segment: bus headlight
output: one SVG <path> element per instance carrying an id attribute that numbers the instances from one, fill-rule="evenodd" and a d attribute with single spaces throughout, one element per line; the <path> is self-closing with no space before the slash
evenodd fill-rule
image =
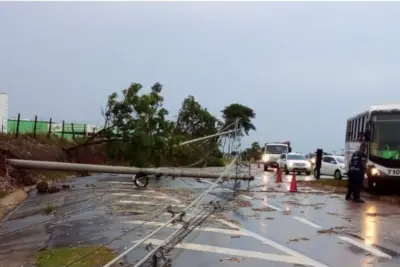
<path id="1" fill-rule="evenodd" d="M 267 162 L 269 160 L 269 156 L 265 154 L 262 156 L 262 161 L 265 162 Z"/>
<path id="2" fill-rule="evenodd" d="M 370 174 L 373 176 L 379 176 L 380 174 L 379 170 L 377 168 L 373 167 L 370 169 Z"/>

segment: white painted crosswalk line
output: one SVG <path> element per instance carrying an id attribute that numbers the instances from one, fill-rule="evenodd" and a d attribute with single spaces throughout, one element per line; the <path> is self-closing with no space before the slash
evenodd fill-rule
<path id="1" fill-rule="evenodd" d="M 302 264 L 302 262 L 293 256 L 272 254 L 264 253 L 260 252 L 243 250 L 239 249 L 234 249 L 222 247 L 213 246 L 196 244 L 192 243 L 181 243 L 176 245 L 175 244 L 175 248 L 179 248 L 204 252 L 208 252 L 226 255 L 238 257 L 253 258 L 272 261 L 289 263 L 294 264 Z M 144 242 L 146 244 L 160 245 L 165 241 L 156 239 L 149 239 Z"/>
<path id="2" fill-rule="evenodd" d="M 124 209 L 123 212 L 129 213 L 133 213 L 147 215 L 149 214 L 149 212 L 148 210 L 130 209 Z M 171 217 L 171 213 L 166 212 L 161 214 L 159 215 L 161 216 L 166 216 Z M 209 218 L 218 218 L 214 215 L 210 215 Z M 190 213 L 186 213 L 185 216 L 189 216 L 191 215 Z M 200 216 L 198 215 L 194 216 L 191 218 L 196 218 Z M 177 215 L 179 212 L 180 211 L 177 211 Z"/>
<path id="3" fill-rule="evenodd" d="M 175 202 L 176 203 L 180 203 L 182 202 L 177 199 L 172 197 L 171 197 L 166 194 L 161 192 L 156 192 L 159 194 L 165 197 L 170 200 Z"/>
<path id="4" fill-rule="evenodd" d="M 113 184 L 128 185 L 136 185 L 132 182 L 125 182 L 111 181 L 106 182 L 109 184 Z"/>
<path id="5" fill-rule="evenodd" d="M 295 257 L 303 264 L 315 267 L 330 267 L 326 265 L 296 251 L 295 251 L 288 247 L 286 247 L 277 243 L 258 234 L 241 227 L 223 219 L 217 219 L 217 221 L 219 221 L 229 227 L 242 231 L 246 233 L 250 236 L 262 242 L 263 244 L 268 245 L 283 252 Z"/>
<path id="6" fill-rule="evenodd" d="M 202 231 L 219 233 L 223 234 L 234 235 L 247 236 L 247 234 L 241 231 L 235 230 L 218 228 L 204 227 L 197 227 L 193 229 L 196 231 Z M 129 221 L 124 221 L 124 223 L 141 225 L 142 223 L 146 226 L 161 226 L 165 224 L 164 222 L 148 222 L 140 220 L 131 220 Z M 171 228 L 181 228 L 182 224 L 170 224 L 166 227 Z"/>
<path id="7" fill-rule="evenodd" d="M 348 243 L 358 247 L 364 250 L 369 252 L 374 255 L 378 257 L 389 258 L 387 259 L 392 259 L 392 256 L 389 255 L 375 248 L 376 247 L 369 246 L 360 242 L 345 236 L 338 236 L 338 238 Z"/>
<path id="8" fill-rule="evenodd" d="M 135 194 L 125 193 L 112 193 L 111 195 L 115 196 L 119 196 L 134 197 L 153 198 L 156 199 L 166 199 L 168 198 L 164 196 L 150 195 Z"/>
<path id="9" fill-rule="evenodd" d="M 127 204 L 147 205 L 165 205 L 168 203 L 162 203 L 164 202 L 159 203 L 159 202 L 146 201 L 142 201 L 124 200 L 120 200 L 116 202 L 118 203 Z M 179 207 L 183 208 L 187 206 L 186 205 L 178 204 L 172 204 L 171 202 L 171 206 Z"/>
<path id="10" fill-rule="evenodd" d="M 312 227 L 319 229 L 323 228 L 322 227 L 322 226 L 316 224 L 304 218 L 300 217 L 293 216 L 293 218 L 299 221 L 311 226 Z"/>

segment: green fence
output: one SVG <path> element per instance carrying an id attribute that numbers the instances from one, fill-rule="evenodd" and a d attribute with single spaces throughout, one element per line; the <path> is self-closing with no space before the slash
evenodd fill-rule
<path id="1" fill-rule="evenodd" d="M 53 122 L 51 118 L 49 121 L 38 120 L 36 115 L 35 120 L 24 120 L 20 119 L 20 114 L 18 114 L 18 119 L 8 119 L 8 126 L 7 132 L 13 134 L 17 136 L 21 134 L 31 134 L 35 136 L 39 134 L 43 134 L 54 135 L 69 139 L 77 138 L 91 135 L 99 130 L 98 126 L 91 124 L 66 123 L 65 121 L 59 122 Z"/>

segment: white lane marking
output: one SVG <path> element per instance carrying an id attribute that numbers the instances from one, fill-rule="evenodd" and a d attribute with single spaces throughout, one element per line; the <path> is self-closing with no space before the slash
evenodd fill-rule
<path id="1" fill-rule="evenodd" d="M 252 200 L 253 200 L 253 198 L 249 196 L 243 194 L 239 194 L 239 196 L 240 196 L 247 199 Z M 201 181 L 208 183 L 212 185 L 217 185 L 216 183 L 209 181 L 201 179 L 203 180 Z M 225 191 L 233 192 L 234 191 L 228 188 L 221 188 Z"/>
<path id="2" fill-rule="evenodd" d="M 116 202 L 121 203 L 127 204 L 127 203 L 131 204 L 146 205 L 163 205 L 168 203 L 158 203 L 150 201 L 140 201 L 124 200 L 120 200 Z M 178 205 L 173 204 L 173 206 L 180 207 L 186 207 L 186 205 L 176 204 Z"/>
<path id="3" fill-rule="evenodd" d="M 171 213 L 167 213 L 168 212 L 160 214 L 163 215 L 171 217 Z M 197 218 L 205 215 L 196 215 L 191 218 Z M 214 215 L 211 215 L 208 217 L 213 218 L 218 218 Z M 185 216 L 191 216 L 191 213 L 186 213 Z"/>
<path id="4" fill-rule="evenodd" d="M 338 236 L 338 238 L 342 240 L 358 247 L 364 250 L 369 252 L 374 255 L 378 257 L 389 258 L 387 259 L 392 259 L 392 256 L 389 255 L 373 247 L 362 243 L 348 237 L 344 236 Z"/>
<path id="5" fill-rule="evenodd" d="M 250 200 L 254 199 L 253 198 L 249 196 L 242 194 L 240 194 L 240 196 Z"/>
<path id="6" fill-rule="evenodd" d="M 204 227 L 197 227 L 193 229 L 196 231 L 202 231 L 219 233 L 223 234 L 234 235 L 247 236 L 247 234 L 237 230 L 225 229 L 220 228 Z M 165 224 L 164 222 L 150 222 L 139 220 L 132 220 L 130 221 L 123 221 L 124 223 L 133 224 L 144 224 L 144 226 L 161 226 Z M 171 224 L 166 227 L 173 228 L 181 228 L 183 224 L 175 224 L 173 225 Z"/>
<path id="7" fill-rule="evenodd" d="M 115 196 L 119 196 L 136 197 L 152 198 L 159 199 L 166 199 L 168 198 L 164 196 L 150 195 L 133 194 L 127 193 L 112 193 L 111 195 Z"/>
<path id="8" fill-rule="evenodd" d="M 269 207 L 278 211 L 282 211 L 283 209 L 280 208 L 268 203 L 262 202 L 263 205 Z"/>
<path id="9" fill-rule="evenodd" d="M 300 217 L 293 216 L 293 218 L 299 221 L 315 228 L 319 229 L 323 228 L 323 227 L 312 222 L 307 220 L 307 219 Z"/>
<path id="10" fill-rule="evenodd" d="M 251 251 L 221 247 L 207 245 L 203 245 L 192 243 L 180 243 L 175 246 L 175 248 L 179 248 L 184 249 L 221 254 L 238 257 L 255 258 L 265 260 L 280 262 L 284 262 L 294 264 L 301 264 L 301 261 L 292 256 L 272 254 L 253 251 Z M 163 243 L 163 240 L 153 239 L 149 239 L 143 243 L 150 243 L 154 245 L 159 245 Z"/>
<path id="11" fill-rule="evenodd" d="M 111 181 L 106 182 L 110 184 L 114 184 L 129 185 L 134 185 L 134 183 L 132 182 L 125 182 Z"/>
<path id="12" fill-rule="evenodd" d="M 264 244 L 268 245 L 284 252 L 294 257 L 298 258 L 301 263 L 302 264 L 309 265 L 315 267 L 328 267 L 328 265 L 326 265 L 302 254 L 289 248 L 279 244 L 260 235 L 256 233 L 250 231 L 246 229 L 239 226 L 239 230 L 260 241 Z M 238 226 L 230 222 L 223 219 L 216 219 L 220 222 L 234 229 L 238 229 Z"/>
<path id="13" fill-rule="evenodd" d="M 181 203 L 182 202 L 177 199 L 170 196 L 166 194 L 161 192 L 156 192 L 159 194 L 167 198 L 168 199 L 177 203 Z"/>
<path id="14" fill-rule="evenodd" d="M 242 227 L 236 225 L 224 219 L 218 219 L 216 220 L 220 222 L 233 229 L 239 230 L 240 231 L 262 242 L 262 243 L 273 247 L 297 258 L 301 261 L 301 264 L 309 265 L 315 267 L 329 267 L 329 266 L 319 262 L 300 253 L 289 248 L 279 244 L 260 235 L 256 233 L 250 231 Z"/>

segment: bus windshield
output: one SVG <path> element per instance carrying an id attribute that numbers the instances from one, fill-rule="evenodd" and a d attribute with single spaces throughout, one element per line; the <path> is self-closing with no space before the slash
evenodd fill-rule
<path id="1" fill-rule="evenodd" d="M 288 149 L 286 145 L 266 145 L 266 153 L 269 154 L 279 154 L 288 153 Z"/>
<path id="2" fill-rule="evenodd" d="M 370 154 L 377 157 L 389 159 L 400 159 L 400 137 L 398 133 L 400 132 L 400 114 L 379 114 L 374 116 L 372 120 L 372 138 L 370 144 Z"/>

